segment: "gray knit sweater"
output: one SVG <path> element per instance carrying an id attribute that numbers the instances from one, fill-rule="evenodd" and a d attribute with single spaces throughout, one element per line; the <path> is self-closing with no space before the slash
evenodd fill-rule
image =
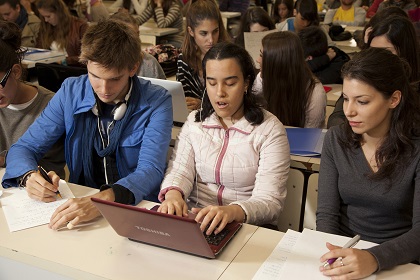
<path id="1" fill-rule="evenodd" d="M 387 180 L 377 181 L 372 181 L 364 175 L 372 172 L 361 148 L 344 150 L 336 140 L 340 137 L 344 137 L 342 125 L 330 128 L 325 137 L 322 153 L 318 191 L 317 230 L 347 236 L 361 235 L 362 239 L 381 244 L 368 250 L 376 257 L 379 265 L 379 270 L 386 269 L 397 265 L 420 260 L 420 140 L 414 141 L 417 150 L 406 163 L 406 167 L 403 173 L 395 175 L 392 180 L 390 188 Z"/>
<path id="2" fill-rule="evenodd" d="M 41 113 L 48 103 L 51 98 L 53 97 L 54 93 L 40 86 L 36 86 L 38 89 L 38 94 L 34 101 L 26 108 L 22 110 L 14 110 L 7 108 L 0 109 L 0 151 L 7 150 L 24 134 L 29 127 Z M 64 154 L 64 137 L 52 147 L 52 148 L 45 156 L 44 158 L 40 160 L 40 164 L 48 171 L 53 170 L 63 178 L 64 178 L 64 167 L 65 163 Z"/>

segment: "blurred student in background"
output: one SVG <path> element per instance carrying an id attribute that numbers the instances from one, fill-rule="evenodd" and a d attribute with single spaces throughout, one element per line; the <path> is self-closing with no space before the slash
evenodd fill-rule
<path id="1" fill-rule="evenodd" d="M 244 41 L 244 32 L 261 32 L 275 29 L 275 26 L 273 22 L 266 11 L 262 7 L 257 6 L 253 7 L 250 7 L 242 17 L 241 22 L 239 34 L 234 42 L 243 47 L 245 46 Z"/>
<path id="2" fill-rule="evenodd" d="M 342 84 L 341 72 L 341 68 L 350 58 L 345 52 L 334 46 L 328 47 L 328 41 L 324 31 L 319 26 L 310 26 L 302 30 L 298 34 L 302 44 L 307 64 L 316 77 L 320 80 L 322 84 Z"/>
<path id="3" fill-rule="evenodd" d="M 294 1 L 292 0 L 276 0 L 272 6 L 272 19 L 275 24 L 285 21 L 288 17 L 293 17 L 294 13 L 293 14 L 294 8 Z"/>
<path id="4" fill-rule="evenodd" d="M 288 31 L 270 33 L 263 38 L 260 56 L 257 61 L 261 67 L 254 86 L 255 92 L 264 94 L 267 104 L 267 110 L 276 115 L 283 124 L 289 126 L 323 128 L 325 123 L 326 97 L 325 91 L 322 85 L 315 77 L 306 63 L 301 43 L 299 38 L 295 33 Z"/>
<path id="5" fill-rule="evenodd" d="M 71 15 L 67 7 L 62 0 L 38 0 L 36 3 L 42 20 L 40 30 L 37 41 L 37 46 L 44 49 L 58 50 L 67 52 L 66 59 L 61 63 L 69 65 L 80 65 L 78 61 L 81 50 L 81 40 L 88 26 L 87 22 Z"/>
<path id="6" fill-rule="evenodd" d="M 341 4 L 340 8 L 334 9 L 329 9 L 326 14 L 324 20 L 324 24 L 332 24 L 330 23 L 341 25 L 359 26 L 363 26 L 365 22 L 366 12 L 363 8 L 354 5 L 354 0 L 340 0 Z"/>
<path id="7" fill-rule="evenodd" d="M 311 26 L 320 26 L 325 33 L 327 37 L 328 41 L 328 46 L 335 45 L 335 44 L 332 40 L 328 34 L 328 28 L 320 24 L 320 20 L 318 14 L 317 2 L 314 0 L 297 0 L 295 4 L 296 10 L 296 16 L 289 18 L 282 22 L 276 24 L 276 28 L 281 31 L 291 31 L 297 34 L 306 27 Z"/>
<path id="8" fill-rule="evenodd" d="M 20 27 L 22 39 L 20 44 L 25 47 L 35 47 L 41 23 L 41 21 L 36 15 L 32 13 L 28 13 L 24 6 L 20 4 L 19 0 L 0 0 L 0 15 L 3 19 L 7 21 L 16 23 Z"/>
<path id="9" fill-rule="evenodd" d="M 132 15 L 141 15 L 143 11 L 144 11 L 148 4 L 148 0 L 116 0 L 108 9 L 110 13 L 115 13 L 121 11 L 127 12 Z"/>
<path id="10" fill-rule="evenodd" d="M 166 76 L 162 68 L 156 58 L 142 50 L 141 49 L 142 62 L 140 65 L 138 72 L 137 71 L 138 76 L 156 78 L 162 79 L 166 79 Z M 140 35 L 139 29 L 136 20 L 130 15 L 125 12 L 119 12 L 111 15 L 110 19 L 120 21 L 125 23 L 131 27 L 136 33 Z"/>
<path id="11" fill-rule="evenodd" d="M 385 48 L 404 59 L 410 64 L 411 69 L 409 77 L 410 82 L 416 87 L 418 93 L 419 89 L 420 73 L 420 47 L 412 22 L 405 16 L 388 14 L 387 10 L 392 8 L 388 8 L 378 13 L 371 19 L 370 27 L 366 29 L 366 41 L 365 48 L 374 47 L 381 48 Z M 343 97 L 341 96 L 337 101 L 333 112 L 328 119 L 328 128 L 345 122 L 345 115 L 343 109 Z"/>
<path id="12" fill-rule="evenodd" d="M 171 44 L 180 49 L 184 38 L 183 31 L 182 3 L 179 2 L 179 0 L 150 0 L 148 5 L 144 11 L 140 15 L 136 15 L 132 16 L 137 20 L 138 25 L 142 25 L 151 18 L 153 17 L 156 23 L 158 28 L 177 28 L 179 31 L 175 34 L 168 35 L 162 36 L 157 38 L 157 44 Z"/>
<path id="13" fill-rule="evenodd" d="M 21 33 L 19 27 L 12 22 L 0 21 L 0 78 L 1 76 L 0 88 L 0 167 L 5 167 L 5 159 L 7 152 L 10 148 L 26 131 L 29 127 L 41 113 L 54 94 L 54 93 L 38 85 L 21 81 L 24 69 L 20 63 L 25 53 L 21 48 Z M 40 160 L 40 164 L 49 170 L 53 170 L 60 176 L 64 178 L 64 164 L 65 166 L 63 138 L 59 140 L 44 157 Z"/>
<path id="14" fill-rule="evenodd" d="M 317 26 L 321 23 L 318 15 L 317 4 L 315 0 L 298 0 L 295 5 L 296 7 L 296 16 L 289 18 L 282 22 L 276 24 L 276 28 L 281 31 L 290 31 L 298 33 L 301 30 L 309 26 Z"/>
<path id="15" fill-rule="evenodd" d="M 387 0 L 389 1 L 384 1 L 381 3 L 379 5 L 377 12 L 379 12 L 384 9 L 388 7 L 394 6 L 400 8 L 406 12 L 417 8 L 417 5 L 415 1 L 413 0 Z"/>
<path id="16" fill-rule="evenodd" d="M 181 81 L 185 93 L 187 106 L 191 110 L 200 108 L 201 100 L 204 90 L 205 83 L 203 78 L 202 61 L 204 56 L 211 47 L 217 43 L 229 40 L 226 30 L 223 24 L 222 18 L 218 7 L 214 0 L 197 0 L 192 2 L 188 9 L 186 20 L 186 27 L 185 36 L 182 49 L 182 53 L 178 59 L 178 64 L 177 81 Z"/>

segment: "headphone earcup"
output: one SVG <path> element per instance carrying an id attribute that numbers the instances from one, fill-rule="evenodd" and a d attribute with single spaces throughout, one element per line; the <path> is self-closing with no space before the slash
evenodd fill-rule
<path id="1" fill-rule="evenodd" d="M 125 113 L 127 109 L 127 106 L 125 100 L 124 102 L 120 102 L 116 104 L 115 108 L 112 110 L 111 114 L 112 114 L 115 121 L 121 120 L 124 116 Z"/>

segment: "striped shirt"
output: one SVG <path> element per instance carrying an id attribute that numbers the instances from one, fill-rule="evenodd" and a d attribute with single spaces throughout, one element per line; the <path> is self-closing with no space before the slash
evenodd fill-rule
<path id="1" fill-rule="evenodd" d="M 141 15 L 134 16 L 138 24 L 138 25 L 142 25 L 152 17 L 154 17 L 156 23 L 158 28 L 176 28 L 180 31 L 178 33 L 165 36 L 159 37 L 159 41 L 177 42 L 176 47 L 181 47 L 183 40 L 183 26 L 182 7 L 174 0 L 166 16 L 164 14 L 163 8 L 159 7 L 153 9 L 151 5 L 148 5 Z"/>
<path id="2" fill-rule="evenodd" d="M 183 86 L 184 92 L 186 97 L 202 98 L 204 90 L 204 86 L 200 80 L 199 75 L 187 64 L 182 60 L 183 57 L 181 53 L 178 58 L 177 66 L 178 66 L 177 76 L 176 77 L 177 81 L 181 82 Z"/>

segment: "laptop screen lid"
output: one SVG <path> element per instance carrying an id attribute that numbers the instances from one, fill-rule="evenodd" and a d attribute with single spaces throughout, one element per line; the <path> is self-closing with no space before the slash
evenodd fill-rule
<path id="1" fill-rule="evenodd" d="M 186 120 L 189 114 L 189 111 L 186 104 L 185 96 L 183 88 L 181 82 L 168 80 L 159 79 L 146 77 L 139 77 L 149 81 L 153 84 L 159 85 L 163 87 L 169 91 L 172 97 L 173 113 L 173 117 L 174 125 L 178 126 L 182 126 L 182 125 Z"/>
<path id="2" fill-rule="evenodd" d="M 223 242 L 217 246 L 211 246 L 207 243 L 199 224 L 191 217 L 181 217 L 158 212 L 153 210 L 101 200 L 96 198 L 91 198 L 94 204 L 116 232 L 121 236 L 129 238 L 131 240 L 187 253 L 207 258 L 213 258 L 225 247 L 228 242 L 239 229 L 242 225 L 239 223 L 232 223 L 227 226 L 233 227 L 229 232 L 229 234 Z"/>

